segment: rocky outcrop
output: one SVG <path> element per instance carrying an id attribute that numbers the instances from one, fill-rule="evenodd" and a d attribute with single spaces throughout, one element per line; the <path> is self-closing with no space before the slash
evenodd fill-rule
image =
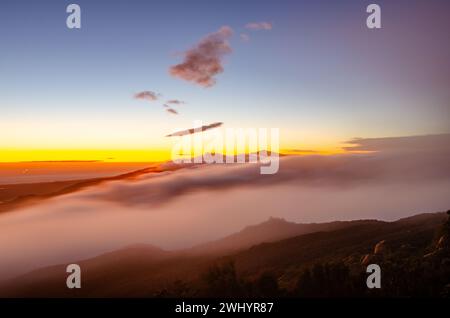
<path id="1" fill-rule="evenodd" d="M 385 240 L 382 240 L 375 245 L 373 249 L 373 253 L 365 254 L 365 255 L 361 257 L 361 264 L 365 266 L 366 266 L 373 263 L 377 263 L 381 261 L 388 250 L 388 248 Z"/>

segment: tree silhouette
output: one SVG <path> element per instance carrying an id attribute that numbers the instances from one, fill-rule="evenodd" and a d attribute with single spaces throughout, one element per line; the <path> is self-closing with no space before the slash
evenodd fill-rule
<path id="1" fill-rule="evenodd" d="M 231 260 L 221 264 L 212 265 L 205 274 L 203 278 L 206 284 L 206 293 L 208 297 L 233 297 L 244 296 L 243 287 L 237 276 L 234 264 Z"/>
<path id="2" fill-rule="evenodd" d="M 255 296 L 266 297 L 274 297 L 279 296 L 280 292 L 277 279 L 275 275 L 271 272 L 266 271 L 260 275 L 256 281 L 256 289 L 257 295 Z"/>

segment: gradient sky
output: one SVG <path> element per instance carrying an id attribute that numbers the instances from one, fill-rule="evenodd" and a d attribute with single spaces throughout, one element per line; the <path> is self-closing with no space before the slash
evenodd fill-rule
<path id="1" fill-rule="evenodd" d="M 42 1 L 2 0 L 0 7 L 0 161 L 36 159 L 104 159 L 118 156 L 122 160 L 148 160 L 152 153 L 163 153 L 171 147 L 172 141 L 164 136 L 178 129 L 190 128 L 197 119 L 205 123 L 224 122 L 224 127 L 280 127 L 281 148 L 318 149 L 334 149 L 344 141 L 357 137 L 405 136 L 450 132 L 450 86 L 449 1 L 288 1 L 186 1 L 180 0 L 158 1 Z M 194 45 L 207 34 L 217 31 L 221 26 L 230 26 L 235 32 L 230 41 L 233 52 L 225 57 L 224 72 L 217 76 L 217 84 L 209 89 L 170 76 L 168 69 L 182 61 L 181 53 Z M 181 99 L 188 103 L 177 108 L 179 115 L 170 115 L 159 104 L 133 99 L 133 94 L 146 90 L 162 93 L 164 99 Z M 366 5 L 377 2 L 382 7 L 382 30 L 369 30 L 366 26 Z M 71 3 L 80 4 L 82 11 L 82 29 L 72 31 L 66 27 L 66 6 Z M 272 22 L 272 30 L 251 31 L 244 28 L 248 22 Z M 250 40 L 244 43 L 238 36 L 242 33 L 249 34 Z M 58 154 L 59 149 L 70 149 L 64 156 Z M 46 155 L 36 156 L 38 152 L 46 149 Z"/>

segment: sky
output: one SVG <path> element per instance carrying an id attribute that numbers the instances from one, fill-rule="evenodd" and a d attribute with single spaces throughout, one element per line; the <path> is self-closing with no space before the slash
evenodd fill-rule
<path id="1" fill-rule="evenodd" d="M 174 131 L 191 128 L 199 120 L 206 124 L 223 121 L 223 127 L 246 128 L 280 128 L 280 148 L 299 149 L 337 150 L 344 142 L 356 137 L 370 138 L 450 133 L 450 44 L 448 40 L 450 2 L 446 1 L 290 1 L 195 1 L 170 0 L 166 1 L 41 1 L 3 0 L 0 7 L 0 161 L 55 160 L 89 160 L 150 161 L 167 158 L 174 139 L 164 137 Z M 197 82 L 174 66 L 184 64 L 189 54 L 197 54 L 199 45 L 209 40 L 222 45 L 216 55 L 221 70 L 210 78 L 211 82 Z M 366 28 L 366 6 L 373 2 L 381 6 L 382 28 L 375 30 Z M 81 6 L 81 29 L 68 29 L 66 8 L 71 2 Z M 136 98 L 138 93 L 156 92 L 156 100 Z M 166 101 L 175 99 L 186 103 L 163 106 Z M 167 112 L 168 108 L 176 109 L 177 114 Z"/>

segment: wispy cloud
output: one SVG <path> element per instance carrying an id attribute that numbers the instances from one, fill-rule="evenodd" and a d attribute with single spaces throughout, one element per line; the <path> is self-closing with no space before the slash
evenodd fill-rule
<path id="1" fill-rule="evenodd" d="M 319 152 L 320 151 L 309 149 L 300 149 L 294 148 L 296 149 L 290 148 L 286 149 L 282 149 L 283 154 L 284 153 L 297 154 L 318 154 Z"/>
<path id="2" fill-rule="evenodd" d="M 184 53 L 184 59 L 182 63 L 173 66 L 168 70 L 172 76 L 194 83 L 204 87 L 210 87 L 216 84 L 216 80 L 214 77 L 224 71 L 223 62 L 223 56 L 232 52 L 231 46 L 229 45 L 228 40 L 233 35 L 233 30 L 228 26 L 223 26 L 216 32 L 209 34 L 196 45 Z"/>
<path id="3" fill-rule="evenodd" d="M 250 38 L 251 37 L 247 34 L 243 33 L 239 35 L 241 36 L 240 37 L 241 41 L 245 42 L 249 42 Z"/>
<path id="4" fill-rule="evenodd" d="M 176 105 L 185 104 L 186 102 L 180 100 L 174 99 L 166 101 L 166 104 L 174 104 Z"/>
<path id="5" fill-rule="evenodd" d="M 171 108 L 167 108 L 166 111 L 169 113 L 177 115 L 178 113 L 175 109 Z"/>
<path id="6" fill-rule="evenodd" d="M 204 131 L 216 128 L 221 126 L 224 124 L 221 122 L 217 122 L 209 125 L 204 125 L 200 127 L 196 128 L 189 129 L 176 132 L 170 134 L 165 137 L 181 136 L 188 135 Z"/>
<path id="7" fill-rule="evenodd" d="M 161 96 L 161 95 L 152 91 L 141 91 L 143 92 L 136 93 L 134 96 L 135 99 L 145 100 L 150 101 L 154 101 L 158 100 L 159 96 Z"/>
<path id="8" fill-rule="evenodd" d="M 268 22 L 253 22 L 246 24 L 245 28 L 252 30 L 271 30 L 273 27 L 272 23 Z"/>
<path id="9" fill-rule="evenodd" d="M 158 93 L 151 91 L 141 91 L 143 92 L 136 93 L 134 96 L 135 99 L 145 100 L 151 102 L 159 100 L 159 99 L 162 95 Z M 172 100 L 168 100 L 164 103 L 162 105 L 168 113 L 172 114 L 177 115 L 179 114 L 177 110 L 171 107 L 170 105 L 178 105 L 185 104 L 185 102 L 180 100 L 174 99 L 170 99 Z"/>
<path id="10" fill-rule="evenodd" d="M 402 137 L 369 138 L 355 138 L 346 142 L 349 146 L 343 148 L 344 150 L 351 151 L 380 152 L 387 153 L 398 153 L 407 149 L 411 151 L 433 150 L 438 149 L 445 150 L 450 152 L 450 134 L 440 134 L 436 135 L 425 135 Z"/>

